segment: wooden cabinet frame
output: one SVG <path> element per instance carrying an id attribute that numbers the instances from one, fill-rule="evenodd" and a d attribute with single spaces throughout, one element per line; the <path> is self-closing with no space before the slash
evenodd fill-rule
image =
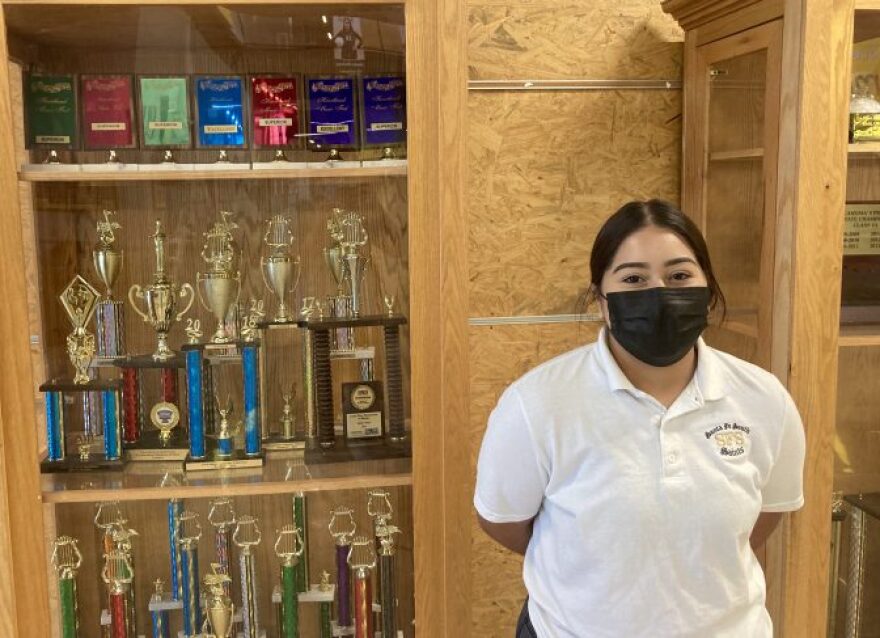
<path id="1" fill-rule="evenodd" d="M 467 447 L 453 436 L 468 419 L 467 274 L 467 228 L 463 203 L 466 129 L 465 7 L 463 0 L 372 0 L 372 4 L 404 4 L 407 22 L 407 66 L 409 81 L 409 247 L 411 291 L 412 417 L 417 425 L 413 432 L 413 481 L 416 614 L 419 636 L 465 635 L 468 631 L 467 602 L 454 577 L 468 566 L 463 516 L 468 516 Z M 28 320 L 22 225 L 18 194 L 18 170 L 14 150 L 4 5 L 37 4 L 29 0 L 0 1 L 0 140 L 0 193 L 0 298 L 0 333 L 5 337 L 0 353 L 0 550 L 0 622 L 4 636 L 51 636 L 57 629 L 50 626 L 48 588 L 55 586 L 49 579 L 37 456 L 37 439 Z M 209 5 L 218 3 L 199 0 L 90 1 L 47 0 L 47 10 L 64 10 L 64 5 L 141 4 Z M 314 4 L 297 0 L 260 0 L 268 4 Z M 370 4 L 359 0 L 324 0 L 324 4 Z M 247 4 L 250 0 L 226 0 L 224 5 Z"/>

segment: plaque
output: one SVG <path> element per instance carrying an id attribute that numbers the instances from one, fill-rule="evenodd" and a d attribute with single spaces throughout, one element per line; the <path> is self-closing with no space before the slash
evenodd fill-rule
<path id="1" fill-rule="evenodd" d="M 24 95 L 26 126 L 26 136 L 28 148 L 42 147 L 75 148 L 77 144 L 77 117 L 75 79 L 73 75 L 52 75 L 30 74 L 24 78 Z"/>
<path id="2" fill-rule="evenodd" d="M 290 147 L 296 145 L 299 128 L 298 78 L 294 76 L 282 77 L 263 76 L 251 78 L 251 103 L 253 131 L 253 148 L 275 148 Z"/>
<path id="3" fill-rule="evenodd" d="M 243 83 L 242 78 L 235 76 L 196 76 L 194 80 L 197 118 L 197 145 L 202 148 L 242 148 L 246 146 L 244 130 Z"/>
<path id="4" fill-rule="evenodd" d="M 363 146 L 404 146 L 406 139 L 406 90 L 404 76 L 374 76 L 361 78 Z"/>
<path id="5" fill-rule="evenodd" d="M 134 118 L 132 77 L 127 75 L 87 75 L 81 77 L 81 95 L 84 149 L 89 150 L 131 148 L 135 146 L 135 137 L 133 129 Z"/>
<path id="6" fill-rule="evenodd" d="M 880 202 L 871 204 L 846 204 L 844 239 L 844 255 L 880 255 Z"/>
<path id="7" fill-rule="evenodd" d="M 327 77 L 325 78 L 311 78 L 307 81 L 308 101 L 308 126 L 309 144 L 311 149 L 328 148 L 354 148 L 357 143 L 355 91 L 354 79 L 347 77 Z"/>
<path id="8" fill-rule="evenodd" d="M 181 76 L 175 77 L 139 77 L 142 120 L 142 138 L 144 147 L 150 148 L 191 147 L 189 100 L 186 77 Z"/>
<path id="9" fill-rule="evenodd" d="M 381 381 L 361 381 L 342 384 L 343 415 L 346 439 L 353 441 L 377 438 L 381 438 L 384 434 L 382 400 L 383 394 Z"/>

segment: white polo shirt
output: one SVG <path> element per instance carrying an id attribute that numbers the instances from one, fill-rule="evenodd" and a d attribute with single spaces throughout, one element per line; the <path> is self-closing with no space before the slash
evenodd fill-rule
<path id="1" fill-rule="evenodd" d="M 493 522 L 521 521 L 536 517 L 524 564 L 524 579 L 529 595 L 529 613 L 539 638 L 772 638 L 772 624 L 765 609 L 765 578 L 748 541 L 759 512 L 793 511 L 803 506 L 802 479 L 805 445 L 802 423 L 789 394 L 773 374 L 698 341 L 696 375 L 669 409 L 630 384 L 611 354 L 603 329 L 596 343 L 573 350 L 537 367 L 506 388 L 491 416 L 479 456 L 474 505 L 482 517 Z"/>

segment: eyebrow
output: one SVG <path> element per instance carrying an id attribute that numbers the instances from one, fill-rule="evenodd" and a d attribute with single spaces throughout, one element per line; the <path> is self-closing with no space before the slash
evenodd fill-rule
<path id="1" fill-rule="evenodd" d="M 613 269 L 612 274 L 627 268 L 640 268 L 645 269 L 649 268 L 649 264 L 645 262 L 626 262 L 619 265 Z M 664 266 L 668 267 L 683 263 L 691 263 L 695 265 L 698 265 L 694 259 L 689 257 L 678 257 L 665 262 Z"/>

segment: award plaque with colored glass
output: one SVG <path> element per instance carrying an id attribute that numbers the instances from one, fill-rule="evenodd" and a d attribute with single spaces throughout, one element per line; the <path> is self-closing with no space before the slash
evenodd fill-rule
<path id="1" fill-rule="evenodd" d="M 25 141 L 27 149 L 44 149 L 48 151 L 45 157 L 39 158 L 40 164 L 32 164 L 29 168 L 72 170 L 70 163 L 62 164 L 58 151 L 63 150 L 76 150 L 79 144 L 78 130 L 76 81 L 74 75 L 48 74 L 34 74 L 26 74 L 23 81 L 23 91 L 25 130 Z"/>
<path id="2" fill-rule="evenodd" d="M 316 163 L 322 166 L 355 167 L 361 164 L 357 161 L 346 161 L 341 151 L 357 149 L 359 139 L 355 81 L 353 77 L 311 77 L 306 79 L 307 107 L 307 135 L 309 150 L 325 154 L 325 161 Z"/>
<path id="3" fill-rule="evenodd" d="M 134 93 L 133 77 L 129 75 L 84 75 L 80 77 L 81 114 L 84 150 L 114 150 L 135 148 L 138 143 L 135 132 Z"/>
<path id="4" fill-rule="evenodd" d="M 209 76 L 202 75 L 193 77 L 193 83 L 196 108 L 196 140 L 198 149 L 216 149 L 218 153 L 215 163 L 199 168 L 227 168 L 232 165 L 227 150 L 246 148 L 245 121 L 244 83 L 242 78 L 237 76 Z"/>
<path id="5" fill-rule="evenodd" d="M 405 165 L 406 145 L 406 92 L 405 77 L 401 75 L 386 75 L 384 76 L 364 76 L 359 79 L 360 91 L 362 144 L 363 148 L 376 148 L 381 149 L 378 159 L 386 165 Z"/>
<path id="6" fill-rule="evenodd" d="M 67 352 L 76 373 L 72 379 L 54 379 L 41 385 L 39 389 L 44 395 L 46 420 L 47 456 L 41 465 L 41 471 L 50 473 L 71 470 L 117 469 L 122 468 L 121 451 L 121 404 L 120 397 L 121 383 L 117 380 L 102 380 L 94 378 L 91 366 L 96 350 L 94 335 L 86 330 L 92 318 L 99 299 L 98 291 L 77 274 L 59 297 L 74 330 L 67 336 Z M 80 434 L 76 435 L 76 454 L 69 454 L 69 439 L 78 421 Z M 92 450 L 98 445 L 104 448 L 99 453 Z M 76 411 L 68 409 L 68 404 L 78 406 Z"/>
<path id="7" fill-rule="evenodd" d="M 285 76 L 263 75 L 250 77 L 251 131 L 253 150 L 262 155 L 261 151 L 273 151 L 272 156 L 260 157 L 253 164 L 254 168 L 277 168 L 281 165 L 300 165 L 290 161 L 286 151 L 300 148 L 300 79 L 298 75 L 291 74 Z"/>
<path id="8" fill-rule="evenodd" d="M 145 150 L 159 150 L 163 152 L 161 167 L 171 169 L 192 167 L 187 165 L 177 164 L 173 153 L 173 149 L 187 149 L 192 147 L 189 86 L 186 76 L 138 76 L 141 119 L 140 125 L 142 145 Z"/>

